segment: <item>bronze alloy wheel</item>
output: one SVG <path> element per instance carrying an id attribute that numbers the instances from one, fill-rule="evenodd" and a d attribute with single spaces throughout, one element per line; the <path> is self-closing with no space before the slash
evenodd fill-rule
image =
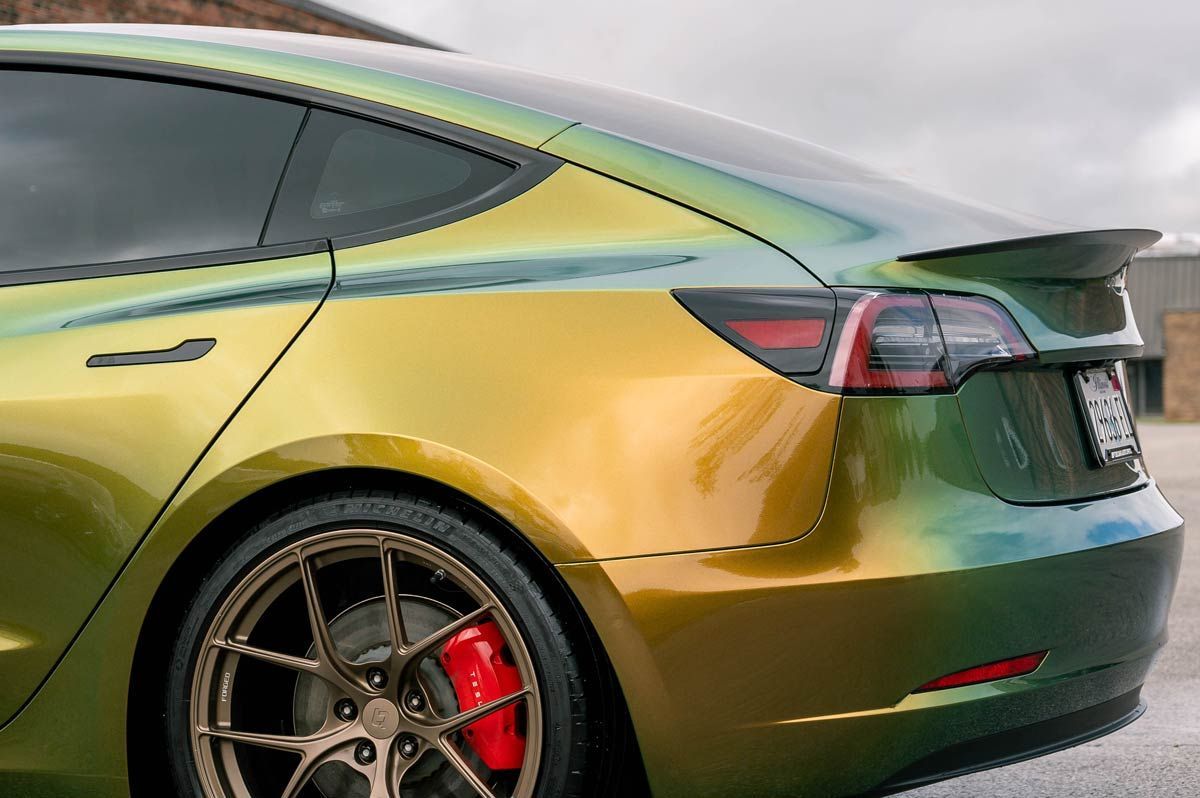
<path id="1" fill-rule="evenodd" d="M 227 594 L 201 642 L 191 686 L 191 748 L 204 794 L 222 798 L 438 798 L 477 795 L 486 798 L 528 798 L 533 795 L 542 748 L 542 704 L 533 662 L 515 622 L 491 588 L 467 566 L 443 550 L 405 532 L 388 529 L 350 528 L 321 532 L 273 552 L 238 581 Z M 464 650 L 466 664 L 451 661 L 451 648 Z M 511 760 L 495 770 L 488 767 L 489 758 Z"/>

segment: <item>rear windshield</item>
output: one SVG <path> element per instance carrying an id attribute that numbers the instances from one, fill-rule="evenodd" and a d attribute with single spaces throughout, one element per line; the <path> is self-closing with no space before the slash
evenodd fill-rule
<path id="1" fill-rule="evenodd" d="M 828 149 L 777 132 L 675 102 L 601 84 L 567 79 L 507 66 L 486 63 L 455 54 L 411 52 L 408 48 L 358 43 L 349 47 L 335 40 L 318 38 L 293 44 L 297 53 L 336 59 L 460 88 L 537 110 L 697 159 L 751 171 L 803 179 L 855 181 L 886 179 L 887 175 Z"/>

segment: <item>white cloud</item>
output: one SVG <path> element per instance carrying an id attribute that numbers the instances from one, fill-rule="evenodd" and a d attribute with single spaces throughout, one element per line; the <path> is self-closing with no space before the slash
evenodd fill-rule
<path id="1" fill-rule="evenodd" d="M 1193 175 L 1200 165 L 1200 103 L 1194 105 L 1181 107 L 1166 117 L 1148 127 L 1140 138 L 1137 150 L 1137 164 L 1144 175 L 1165 180 L 1172 180 Z M 1200 184 L 1194 184 L 1196 192 L 1200 193 Z"/>

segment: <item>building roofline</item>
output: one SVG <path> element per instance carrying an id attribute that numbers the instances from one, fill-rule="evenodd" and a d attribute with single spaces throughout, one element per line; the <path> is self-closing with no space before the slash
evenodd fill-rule
<path id="1" fill-rule="evenodd" d="M 1156 244 L 1144 250 L 1138 254 L 1138 258 L 1187 257 L 1195 257 L 1200 256 L 1200 233 L 1193 232 L 1189 233 L 1168 233 Z"/>
<path id="2" fill-rule="evenodd" d="M 312 0 L 276 0 L 276 2 L 361 31 L 388 42 L 448 52 L 455 52 L 451 48 L 425 39 L 414 36 Z"/>

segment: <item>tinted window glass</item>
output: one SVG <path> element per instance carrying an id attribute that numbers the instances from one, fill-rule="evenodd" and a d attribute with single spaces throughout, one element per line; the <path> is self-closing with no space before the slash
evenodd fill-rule
<path id="1" fill-rule="evenodd" d="M 299 106 L 202 88 L 102 76 L 0 70 L 0 198 L 0 271 L 123 261 L 255 246 L 304 111 Z"/>
<path id="2" fill-rule="evenodd" d="M 284 243 L 292 241 L 334 237 L 394 227 L 422 220 L 477 197 L 504 181 L 513 173 L 515 167 L 490 157 L 422 135 L 331 112 L 313 110 L 285 178 L 268 231 L 266 243 Z"/>

